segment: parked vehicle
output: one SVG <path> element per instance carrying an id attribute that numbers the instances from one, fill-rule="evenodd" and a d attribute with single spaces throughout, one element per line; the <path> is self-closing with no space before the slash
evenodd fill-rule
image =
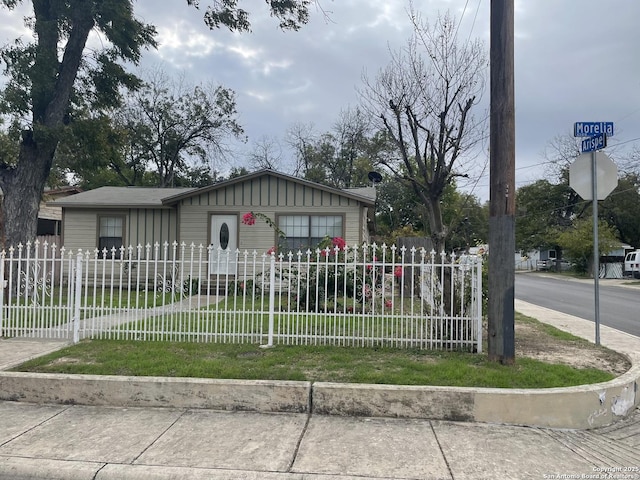
<path id="1" fill-rule="evenodd" d="M 553 268 L 555 259 L 547 259 L 545 260 L 537 260 L 536 265 L 536 269 L 539 270 L 548 270 Z"/>
<path id="2" fill-rule="evenodd" d="M 623 275 L 627 278 L 629 276 L 640 280 L 640 250 L 636 250 L 626 254 L 625 258 Z"/>

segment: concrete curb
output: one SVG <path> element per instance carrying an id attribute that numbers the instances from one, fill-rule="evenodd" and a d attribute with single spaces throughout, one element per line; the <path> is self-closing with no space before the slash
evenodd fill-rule
<path id="1" fill-rule="evenodd" d="M 200 408 L 205 409 L 264 412 L 310 413 L 311 383 L 290 381 L 206 379 L 194 378 L 113 376 L 0 372 L 0 400 L 45 404 L 74 404 L 95 406 L 145 407 Z"/>
<path id="2" fill-rule="evenodd" d="M 42 404 L 75 404 L 95 406 L 197 408 L 205 409 L 262 412 L 312 413 L 326 415 L 409 418 L 495 423 L 557 428 L 588 429 L 608 425 L 627 416 L 638 405 L 637 384 L 640 374 L 640 366 L 635 366 L 622 376 L 605 383 L 562 388 L 538 389 L 511 389 L 345 384 L 318 382 L 256 381 L 150 377 L 130 377 L 0 372 L 0 399 Z"/>
<path id="3" fill-rule="evenodd" d="M 629 372 L 609 382 L 562 388 L 536 389 L 521 389 L 433 387 L 315 383 L 312 388 L 313 396 L 313 412 L 318 414 L 437 419 L 442 420 L 494 423 L 553 428 L 588 429 L 606 426 L 619 420 L 631 413 L 638 403 L 637 384 L 640 374 L 640 367 L 634 366 Z"/>

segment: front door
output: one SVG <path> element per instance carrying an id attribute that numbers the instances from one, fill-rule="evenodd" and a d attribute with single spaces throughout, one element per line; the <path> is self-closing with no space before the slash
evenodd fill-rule
<path id="1" fill-rule="evenodd" d="M 235 275 L 236 271 L 237 228 L 237 223 L 238 219 L 237 215 L 211 215 L 211 250 L 210 254 L 209 271 L 209 275 L 218 274 L 224 275 L 226 274 Z"/>

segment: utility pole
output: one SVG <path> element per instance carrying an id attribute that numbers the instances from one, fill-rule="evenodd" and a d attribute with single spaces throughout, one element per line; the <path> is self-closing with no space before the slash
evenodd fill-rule
<path id="1" fill-rule="evenodd" d="M 488 334 L 488 356 L 490 360 L 506 364 L 514 364 L 515 360 L 514 318 L 515 232 L 515 133 L 514 68 L 514 0 L 491 0 L 490 43 L 490 204 L 489 231 Z"/>

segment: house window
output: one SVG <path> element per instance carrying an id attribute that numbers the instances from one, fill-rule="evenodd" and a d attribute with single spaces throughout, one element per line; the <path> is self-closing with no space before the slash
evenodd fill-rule
<path id="1" fill-rule="evenodd" d="M 343 237 L 343 216 L 339 215 L 284 215 L 278 217 L 278 225 L 287 237 L 281 243 L 281 249 L 286 250 L 299 250 L 314 249 L 326 237 Z"/>
<path id="2" fill-rule="evenodd" d="M 124 217 L 118 216 L 100 216 L 99 221 L 98 248 L 101 253 L 105 248 L 111 256 L 112 247 L 116 249 L 116 257 L 120 256 L 120 249 L 123 245 L 124 237 Z"/>

